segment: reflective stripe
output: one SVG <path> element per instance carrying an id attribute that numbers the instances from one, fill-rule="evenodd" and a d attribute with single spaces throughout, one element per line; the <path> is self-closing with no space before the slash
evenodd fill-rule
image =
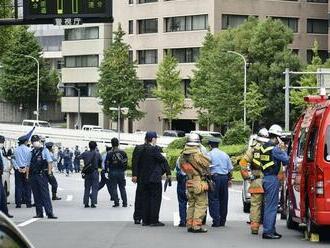
<path id="1" fill-rule="evenodd" d="M 272 160 L 271 162 L 267 163 L 266 164 L 262 166 L 263 170 L 265 170 L 270 167 L 274 165 L 275 164 Z"/>
<path id="2" fill-rule="evenodd" d="M 275 146 L 271 146 L 264 149 L 263 147 L 260 148 L 263 154 L 264 153 L 265 153 L 273 149 L 274 147 Z"/>
<path id="3" fill-rule="evenodd" d="M 253 163 L 258 164 L 256 165 L 261 166 L 262 165 L 261 162 L 255 159 L 253 159 Z"/>

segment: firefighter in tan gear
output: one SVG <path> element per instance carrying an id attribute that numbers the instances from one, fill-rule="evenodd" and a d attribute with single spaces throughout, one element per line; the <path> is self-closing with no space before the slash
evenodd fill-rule
<path id="1" fill-rule="evenodd" d="M 209 173 L 210 160 L 201 153 L 200 146 L 200 137 L 196 134 L 192 134 L 188 136 L 188 140 L 179 160 L 180 169 L 187 175 L 187 185 L 186 183 L 187 191 L 188 204 L 187 217 L 187 224 L 188 232 L 199 233 L 204 233 L 208 230 L 202 227 L 202 222 L 206 214 L 208 203 L 207 190 L 208 192 L 208 185 L 206 177 Z"/>
<path id="2" fill-rule="evenodd" d="M 260 150 L 264 143 L 268 142 L 269 138 L 268 132 L 266 128 L 262 128 L 255 139 L 255 143 L 250 146 L 248 150 L 240 161 L 239 163 L 241 168 L 241 174 L 244 180 L 250 180 L 250 186 L 248 191 L 251 195 L 250 219 L 251 223 L 250 225 L 251 229 L 251 233 L 257 235 L 259 230 L 260 223 L 261 221 L 264 189 L 263 188 L 263 176 L 262 169 L 259 165 L 254 162 L 260 157 Z"/>

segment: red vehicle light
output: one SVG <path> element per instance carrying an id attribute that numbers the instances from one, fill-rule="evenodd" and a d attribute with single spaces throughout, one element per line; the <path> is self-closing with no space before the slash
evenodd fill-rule
<path id="1" fill-rule="evenodd" d="M 316 197 L 319 198 L 323 198 L 324 196 L 324 174 L 322 170 L 318 167 L 317 169 L 317 173 L 316 190 Z"/>
<path id="2" fill-rule="evenodd" d="M 330 98 L 328 96 L 318 95 L 311 95 L 309 96 L 304 97 L 304 101 L 312 104 L 316 104 L 324 102 Z"/>

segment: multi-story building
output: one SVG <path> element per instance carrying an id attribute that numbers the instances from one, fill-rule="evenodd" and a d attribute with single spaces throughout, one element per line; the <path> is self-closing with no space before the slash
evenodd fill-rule
<path id="1" fill-rule="evenodd" d="M 166 53 L 170 53 L 178 60 L 181 73 L 183 93 L 186 97 L 186 108 L 177 120 L 173 121 L 173 129 L 179 129 L 187 131 L 200 128 L 197 121 L 198 113 L 193 107 L 189 95 L 188 89 L 199 51 L 208 28 L 213 32 L 217 32 L 238 26 L 250 16 L 255 16 L 262 20 L 268 17 L 279 19 L 294 31 L 294 40 L 290 47 L 301 56 L 302 60 L 308 61 L 311 59 L 314 40 L 318 40 L 321 57 L 325 59 L 328 55 L 328 0 L 206 0 L 128 0 L 126 1 L 114 1 L 114 30 L 120 22 L 126 34 L 125 40 L 131 47 L 131 56 L 138 62 L 137 75 L 148 91 L 147 99 L 139 105 L 146 115 L 142 120 L 134 122 L 132 130 L 145 130 L 152 129 L 161 132 L 168 127 L 168 122 L 163 114 L 160 102 L 153 97 L 151 89 L 156 87 L 156 74 L 159 64 Z M 98 75 L 96 67 L 80 68 L 83 60 L 92 61 L 94 66 L 100 63 L 104 49 L 109 43 L 111 35 L 109 26 L 105 25 L 97 39 L 81 41 L 69 41 L 66 34 L 66 40 L 63 44 L 63 54 L 65 58 L 65 67 L 63 71 L 63 83 L 87 84 L 87 88 L 93 88 L 97 81 Z M 95 98 L 86 97 L 82 100 L 86 113 L 93 109 L 94 113 L 99 113 L 98 118 L 86 117 L 87 124 L 94 124 L 92 120 L 99 120 L 98 124 L 105 124 L 101 109 Z M 64 97 L 62 101 L 62 111 L 71 113 L 68 116 L 76 116 L 76 109 L 77 97 Z M 108 36 L 101 36 L 102 32 Z M 96 63 L 96 54 L 98 59 Z"/>

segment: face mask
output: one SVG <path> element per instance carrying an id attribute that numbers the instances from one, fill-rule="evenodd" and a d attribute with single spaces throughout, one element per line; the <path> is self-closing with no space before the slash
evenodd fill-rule
<path id="1" fill-rule="evenodd" d="M 33 147 L 37 148 L 41 147 L 41 143 L 38 141 L 34 142 L 33 143 Z"/>

